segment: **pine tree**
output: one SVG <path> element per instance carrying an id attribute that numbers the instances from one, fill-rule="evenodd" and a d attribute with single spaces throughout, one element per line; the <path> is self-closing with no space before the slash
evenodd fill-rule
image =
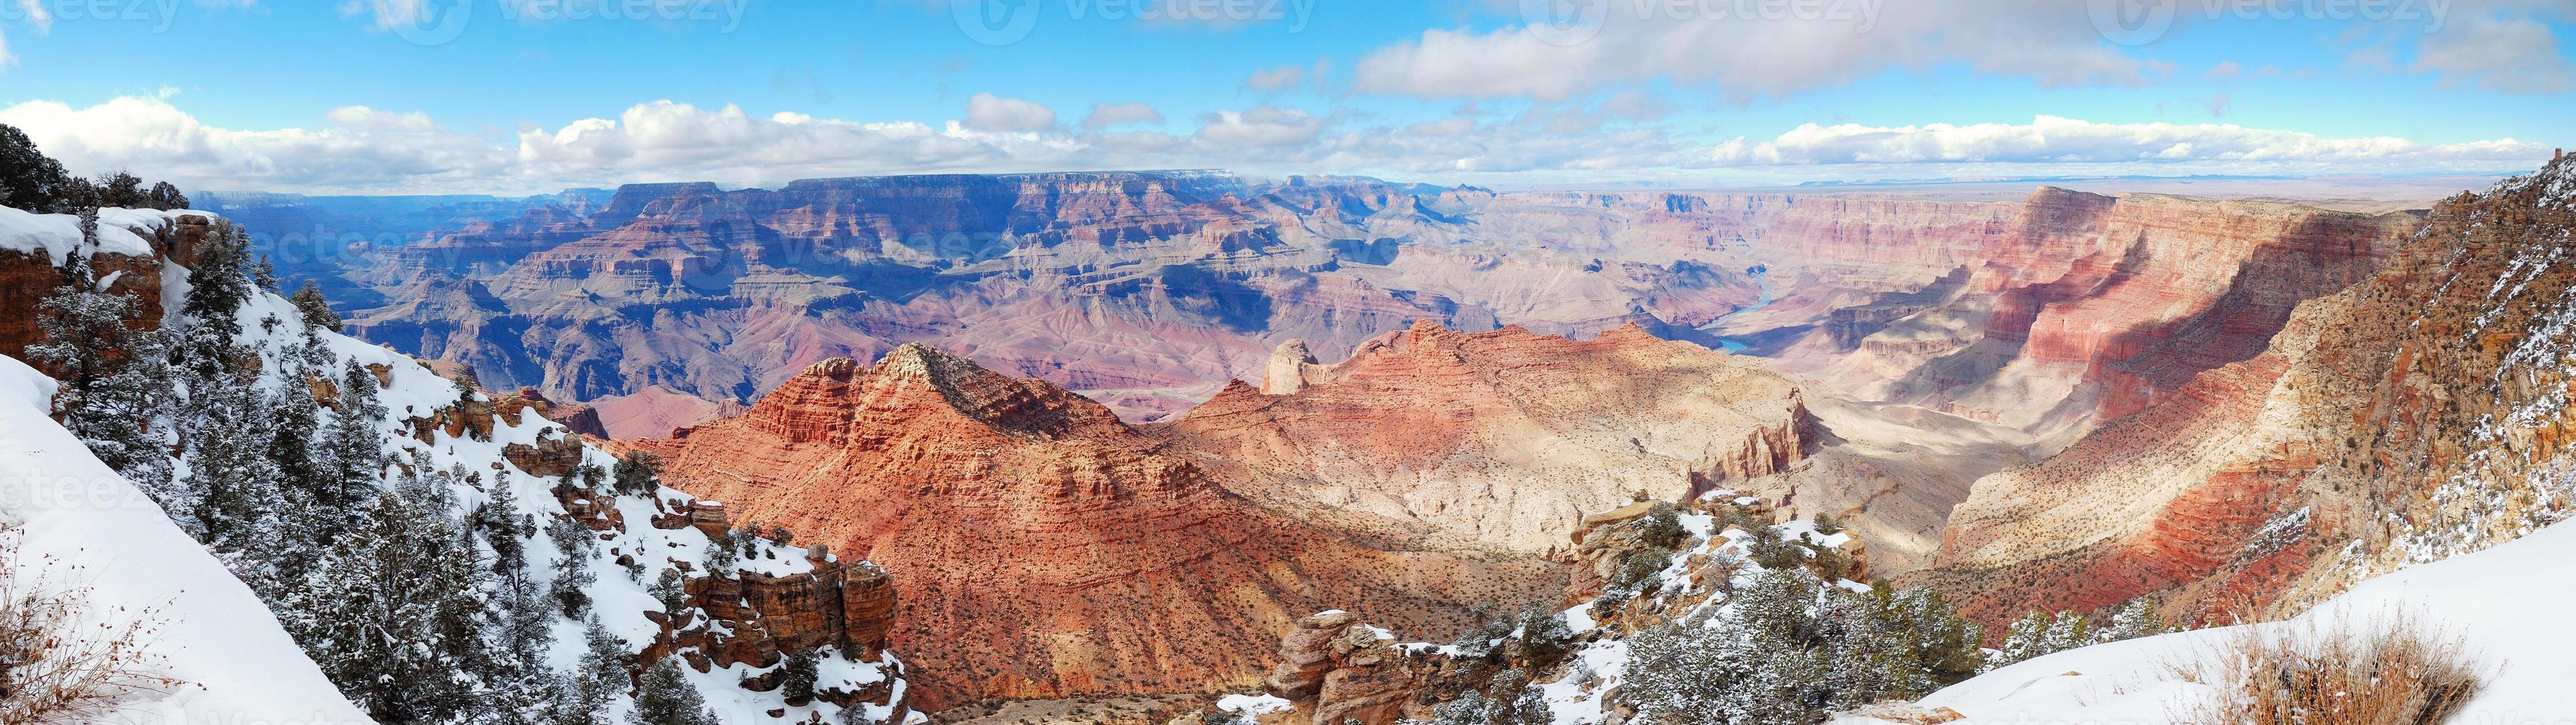
<path id="1" fill-rule="evenodd" d="M 311 327 L 327 329 L 333 332 L 343 332 L 345 321 L 330 307 L 319 286 L 315 281 L 308 279 L 293 294 L 289 299 L 299 311 L 303 323 Z"/>
<path id="2" fill-rule="evenodd" d="M 493 656 L 493 685 L 501 709 L 510 712 L 500 721 L 514 723 L 535 722 L 550 705 L 560 701 L 563 682 L 551 668 L 548 658 L 555 612 L 541 593 L 523 576 L 502 578 L 496 603 L 497 617 L 490 640 L 500 648 Z"/>
<path id="3" fill-rule="evenodd" d="M 55 213 L 77 213 L 83 210 L 94 210 L 100 206 L 100 195 L 95 184 L 88 180 L 75 176 L 65 175 L 51 194 L 48 211 Z"/>
<path id="4" fill-rule="evenodd" d="M 730 531 L 725 538 L 711 540 L 705 558 L 709 572 L 720 576 L 730 574 L 738 564 L 737 550 L 732 535 Z"/>
<path id="5" fill-rule="evenodd" d="M 1819 511 L 1815 514 L 1812 520 L 1812 526 L 1817 533 L 1828 535 L 1840 533 L 1843 527 L 1841 520 L 1830 512 Z"/>
<path id="6" fill-rule="evenodd" d="M 192 267 L 182 313 L 193 322 L 188 331 L 201 368 L 219 364 L 222 352 L 230 350 L 242 330 L 236 313 L 255 292 L 246 271 L 248 237 L 241 227 L 227 220 L 218 219 L 213 222 L 209 236 L 196 247 L 196 264 Z"/>
<path id="7" fill-rule="evenodd" d="M 707 708 L 703 697 L 687 679 L 675 658 L 666 658 L 646 670 L 635 696 L 635 709 L 629 720 L 634 725 L 717 725 L 720 721 Z"/>
<path id="8" fill-rule="evenodd" d="M 263 253 L 258 256 L 255 264 L 252 268 L 251 278 L 257 290 L 273 293 L 279 292 L 283 281 L 278 275 L 276 267 L 267 254 Z"/>
<path id="9" fill-rule="evenodd" d="M 581 616 L 590 603 L 588 587 L 595 582 L 596 575 L 590 568 L 591 549 L 595 547 L 597 539 L 590 530 L 570 518 L 554 518 L 547 525 L 547 532 L 559 553 L 549 591 L 566 617 Z"/>
<path id="10" fill-rule="evenodd" d="M 68 175 L 58 161 L 44 155 L 26 134 L 14 126 L 0 125 L 0 205 L 36 212 L 64 211 L 57 204 L 62 187 Z"/>
<path id="11" fill-rule="evenodd" d="M 626 670 L 629 655 L 622 645 L 596 617 L 585 619 L 584 650 L 576 663 L 575 670 L 559 688 L 559 696 L 547 725 L 612 725 L 607 713 L 610 703 L 628 688 Z"/>
<path id="12" fill-rule="evenodd" d="M 475 510 L 473 527 L 484 536 L 485 543 L 495 552 L 495 568 L 503 577 L 524 581 L 526 564 L 525 543 L 533 531 L 527 516 L 520 511 L 514 486 L 506 478 L 496 483 L 487 501 Z"/>
<path id="13" fill-rule="evenodd" d="M 1512 656 L 1525 666 L 1534 668 L 1549 666 L 1561 659 L 1570 651 L 1573 636 L 1562 614 L 1542 608 L 1534 604 L 1523 609 L 1513 649 Z"/>
<path id="14" fill-rule="evenodd" d="M 812 650 L 799 649 L 788 653 L 781 668 L 781 692 L 785 700 L 792 704 L 810 701 L 816 694 L 815 689 L 819 675 L 819 659 Z"/>
<path id="15" fill-rule="evenodd" d="M 2093 640 L 2090 623 L 2084 615 L 2074 612 L 2058 612 L 2047 631 L 2046 642 L 2050 653 L 2077 648 L 2090 644 Z"/>
<path id="16" fill-rule="evenodd" d="M 2129 602 L 2115 614 L 2109 623 L 2095 633 L 2095 642 L 2113 642 L 2169 632 L 2170 628 L 2151 599 L 2142 596 Z"/>
<path id="17" fill-rule="evenodd" d="M 660 458 L 652 453 L 638 451 L 622 456 L 614 466 L 613 473 L 615 491 L 621 495 L 638 496 L 654 496 L 659 486 L 658 476 L 661 464 Z"/>
<path id="18" fill-rule="evenodd" d="M 1551 708 L 1546 701 L 1543 690 L 1537 687 L 1524 685 L 1519 690 L 1517 695 L 1512 701 L 1500 721 L 1506 725 L 1553 725 L 1555 718 Z"/>
<path id="19" fill-rule="evenodd" d="M 321 432 L 319 406 L 306 382 L 310 376 L 309 368 L 299 356 L 288 355 L 281 365 L 280 385 L 265 397 L 267 445 L 266 455 L 276 470 L 278 487 L 288 501 L 297 506 L 314 506 L 331 495 L 325 490 L 336 481 L 317 452 L 325 448 L 318 439 Z"/>
<path id="20" fill-rule="evenodd" d="M 1458 697 L 1435 708 L 1433 725 L 1486 725 L 1486 700 L 1479 691 L 1469 690 Z"/>
<path id="21" fill-rule="evenodd" d="M 174 210 L 191 208 L 191 201 L 173 184 L 165 181 L 155 183 L 145 195 L 144 207 L 161 210 Z"/>
<path id="22" fill-rule="evenodd" d="M 321 504 L 328 509 L 348 511 L 362 504 L 376 487 L 385 467 L 384 439 L 377 426 L 387 413 L 378 401 L 376 379 L 352 357 L 346 362 L 332 419 L 321 437 L 322 450 L 319 459 L 326 481 L 321 490 Z"/>
<path id="23" fill-rule="evenodd" d="M 198 380 L 191 387 L 188 414 L 183 416 L 183 435 L 188 444 L 188 487 L 193 495 L 191 517 L 199 535 L 217 551 L 238 552 L 250 548 L 254 540 L 284 537 L 278 469 L 268 453 L 273 440 L 264 418 L 265 398 L 253 379 L 229 372 Z"/>
<path id="24" fill-rule="evenodd" d="M 100 177 L 95 183 L 99 190 L 99 206 L 127 208 L 141 208 L 146 206 L 145 192 L 141 179 L 125 171 L 117 171 Z"/>
<path id="25" fill-rule="evenodd" d="M 458 546 L 456 528 L 443 513 L 418 506 L 388 491 L 377 496 L 330 564 L 332 589 L 323 594 L 319 619 L 323 629 L 315 659 L 348 696 L 381 722 L 451 722 L 476 706 L 479 667 L 487 662 L 491 648 L 482 639 L 486 623 L 479 566 L 472 551 Z"/>
<path id="26" fill-rule="evenodd" d="M 74 264 L 72 284 L 58 288 L 40 304 L 38 326 L 46 342 L 28 347 L 26 354 L 60 381 L 53 407 L 65 426 L 102 461 L 150 494 L 163 498 L 171 494 L 167 440 L 152 427 L 167 416 L 174 394 L 161 334 L 129 330 L 126 321 L 139 315 L 139 303 L 131 295 L 97 292 L 84 267 Z"/>
<path id="27" fill-rule="evenodd" d="M 2072 612 L 2044 613 L 2034 611 L 2016 621 L 2008 631 L 2003 645 L 1989 661 L 1989 669 L 1997 668 L 2057 652 L 2082 646 L 2091 642 L 2090 629 L 2082 614 Z"/>
<path id="28" fill-rule="evenodd" d="M 2048 628 L 2051 623 L 2050 615 L 2033 610 L 2009 626 L 2003 643 L 1989 660 L 1988 669 L 1995 669 L 2046 654 Z"/>
<path id="29" fill-rule="evenodd" d="M 684 577 L 675 569 L 662 569 L 653 584 L 648 587 L 648 593 L 662 605 L 664 612 L 676 614 L 686 607 L 686 595 Z"/>

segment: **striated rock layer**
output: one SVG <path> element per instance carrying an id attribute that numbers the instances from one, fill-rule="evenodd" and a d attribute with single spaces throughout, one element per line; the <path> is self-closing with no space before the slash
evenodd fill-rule
<path id="1" fill-rule="evenodd" d="M 1346 362 L 1318 365 L 1299 341 L 1282 345 L 1261 388 L 1237 383 L 1176 421 L 1165 434 L 1197 457 L 1262 495 L 1364 512 L 1490 545 L 1533 553 L 1562 547 L 1565 533 L 1585 512 L 1616 508 L 1638 491 L 1669 500 L 1686 500 L 1714 482 L 1763 476 L 1786 470 L 1805 457 L 1815 437 L 1798 388 L 1750 359 L 1652 336 L 1631 324 L 1582 341 L 1510 328 L 1484 333 L 1459 333 L 1424 320 L 1410 329 L 1367 341 Z"/>
<path id="2" fill-rule="evenodd" d="M 921 345 L 905 345 L 871 367 L 840 358 L 811 365 L 742 415 L 680 430 L 671 439 L 635 443 L 666 458 L 665 482 L 724 503 L 734 520 L 787 525 L 804 541 L 825 543 L 883 566 L 904 591 L 892 643 L 916 666 L 924 697 L 947 703 L 982 697 L 1053 697 L 1086 693 L 1195 690 L 1211 683 L 1250 683 L 1263 666 L 1269 637 L 1295 613 L 1314 611 L 1327 601 L 1359 601 L 1434 630 L 1455 626 L 1463 603 L 1514 599 L 1561 586 L 1561 575 L 1539 561 L 1490 561 L 1369 544 L 1253 506 L 1213 483 L 1198 465 L 1128 427 L 1106 408 L 1041 380 L 1010 378 Z"/>
<path id="3" fill-rule="evenodd" d="M 2570 330 L 2576 328 L 2576 274 L 2562 263 L 2576 200 L 2576 161 L 2561 158 L 2535 174 L 2439 204 L 2422 230 L 2396 248 L 2384 270 L 2342 292 L 2302 303 L 2264 353 L 2200 373 L 2175 391 L 2079 440 L 2056 458 L 1986 477 L 1956 510 L 1937 565 L 1915 578 L 1964 593 L 1970 610 L 1995 622 L 2031 609 L 2094 609 L 2152 593 L 2174 601 L 2168 608 L 2213 620 L 2270 614 L 2320 598 L 2363 576 L 2488 546 L 2564 516 L 2573 498 L 2567 449 Z"/>

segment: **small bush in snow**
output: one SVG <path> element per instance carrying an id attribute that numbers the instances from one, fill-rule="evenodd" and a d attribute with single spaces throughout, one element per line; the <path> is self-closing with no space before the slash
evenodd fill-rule
<path id="1" fill-rule="evenodd" d="M 2250 630 L 2223 641 L 2212 673 L 2193 666 L 2176 669 L 2188 679 L 2214 674 L 2219 690 L 2214 700 L 2190 708 L 2176 721 L 2219 725 L 2433 725 L 2443 722 L 2476 694 L 2489 674 L 2458 638 L 2428 631 L 2408 616 L 2402 615 L 2349 628 L 2283 627 Z"/>
<path id="2" fill-rule="evenodd" d="M 139 612 L 133 621 L 101 623 L 88 621 L 85 589 L 63 587 L 43 569 L 55 562 L 50 558 L 32 563 L 18 557 L 19 533 L 0 529 L 0 725 L 99 721 L 135 693 L 167 691 L 184 683 L 155 675 L 160 659 L 144 648 L 157 632 L 148 623 L 158 610 Z"/>

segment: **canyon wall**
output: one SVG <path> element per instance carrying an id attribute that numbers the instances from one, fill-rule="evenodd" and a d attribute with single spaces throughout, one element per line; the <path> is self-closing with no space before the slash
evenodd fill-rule
<path id="1" fill-rule="evenodd" d="M 1466 540 L 1533 553 L 1562 548 L 1566 532 L 1584 513 L 1618 507 L 1637 491 L 1668 500 L 1683 500 L 1714 484 L 1782 472 L 1805 458 L 1815 436 L 1798 388 L 1753 360 L 1686 343 L 1658 339 L 1630 324 L 1582 341 L 1510 328 L 1484 333 L 1459 333 L 1426 321 L 1363 343 L 1347 361 L 1318 365 L 1300 342 L 1282 345 L 1261 388 L 1237 383 L 1175 421 L 1165 433 L 1184 449 L 1246 490 L 1384 517 L 1399 526 L 1426 526 Z"/>
<path id="2" fill-rule="evenodd" d="M 891 642 L 914 664 L 923 697 L 949 704 L 982 697 L 1054 697 L 1091 693 L 1185 690 L 1257 677 L 1272 633 L 1294 616 L 1335 600 L 1364 601 L 1396 618 L 1436 630 L 1454 628 L 1469 603 L 1511 599 L 1560 587 L 1562 574 L 1542 562 L 1471 557 L 1361 539 L 1253 505 L 1214 483 L 1197 463 L 1128 427 L 1106 408 L 1042 380 L 1011 378 L 918 344 L 899 347 L 872 367 L 838 358 L 811 365 L 743 414 L 678 431 L 675 438 L 633 444 L 664 456 L 667 483 L 726 504 L 736 521 L 786 525 L 805 540 L 881 564 L 904 591 Z"/>
<path id="3" fill-rule="evenodd" d="M 2537 173 L 2443 202 L 2377 273 L 2343 291 L 2302 303 L 2266 352 L 2199 373 L 2172 394 L 2146 400 L 2138 413 L 2097 430 L 2051 460 L 1990 475 L 1956 511 L 1938 563 L 1918 579 L 1967 593 L 1968 606 L 1991 621 L 2031 609 L 2093 609 L 2151 593 L 2172 601 L 2168 608 L 2210 620 L 2277 613 L 2332 593 L 2356 578 L 2491 545 L 2563 516 L 2570 498 L 2565 451 L 2569 285 L 2562 257 L 2576 190 L 2576 163 L 2560 158 Z"/>

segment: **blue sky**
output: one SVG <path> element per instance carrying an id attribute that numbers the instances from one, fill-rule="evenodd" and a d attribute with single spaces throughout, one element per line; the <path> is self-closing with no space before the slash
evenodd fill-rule
<path id="1" fill-rule="evenodd" d="M 1206 166 L 1257 174 L 1356 173 L 1408 180 L 1512 186 L 1632 181 L 1718 186 L 1814 180 L 2077 174 L 2345 174 L 2477 173 L 2529 168 L 2569 141 L 2576 77 L 2565 46 L 2576 1 L 2478 0 L 1441 0 L 967 0 L 962 10 L 1025 23 L 976 32 L 949 0 L 768 1 L 282 0 L 0 0 L 0 122 L 20 126 L 79 171 L 124 167 L 198 188 L 374 193 L 543 191 L 565 186 L 689 179 L 764 185 L 802 177 L 891 173 Z M 2121 9 L 2142 13 L 2143 26 L 2104 25 Z M 1097 104 L 1132 104 L 1093 119 Z"/>

